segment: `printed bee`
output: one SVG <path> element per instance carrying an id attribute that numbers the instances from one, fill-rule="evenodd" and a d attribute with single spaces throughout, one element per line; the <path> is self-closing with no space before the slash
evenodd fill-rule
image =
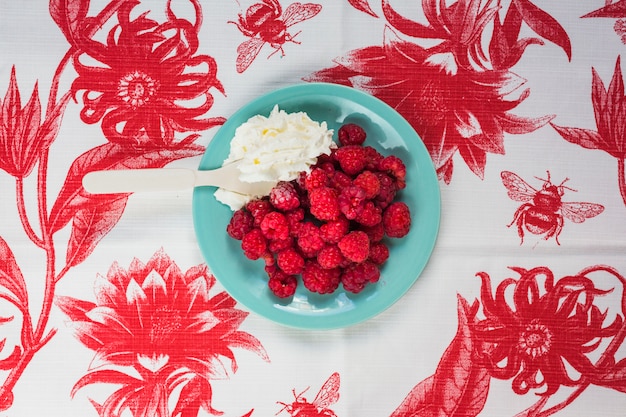
<path id="1" fill-rule="evenodd" d="M 288 42 L 299 44 L 294 38 L 301 32 L 293 34 L 288 32 L 288 28 L 303 21 L 310 19 L 319 13 L 323 7 L 319 4 L 295 2 L 289 5 L 283 13 L 282 8 L 278 0 L 263 0 L 262 2 L 253 4 L 246 10 L 245 14 L 239 13 L 237 22 L 232 21 L 228 22 L 235 24 L 244 35 L 250 38 L 239 45 L 237 49 L 238 55 L 236 62 L 237 72 L 241 73 L 249 67 L 266 43 L 275 49 L 268 58 L 280 51 L 281 55 L 285 55 L 283 45 Z"/>
<path id="2" fill-rule="evenodd" d="M 297 395 L 293 389 L 293 394 L 295 398 L 294 402 L 289 404 L 278 402 L 285 407 L 275 414 L 277 415 L 284 411 L 288 413 L 293 417 L 338 417 L 329 407 L 337 402 L 339 398 L 340 376 L 335 371 L 322 386 L 320 390 L 312 402 L 310 403 L 302 396 L 309 388 Z"/>
<path id="3" fill-rule="evenodd" d="M 554 236 L 556 243 L 560 245 L 558 238 L 562 230 L 565 218 L 575 223 L 581 223 L 588 219 L 596 216 L 604 211 L 604 206 L 598 204 L 585 202 L 563 202 L 562 197 L 566 190 L 577 191 L 563 185 L 568 179 L 563 180 L 559 185 L 554 185 L 551 181 L 549 171 L 546 179 L 535 177 L 544 183 L 541 189 L 537 190 L 516 174 L 508 171 L 503 171 L 501 175 L 502 181 L 507 190 L 508 195 L 512 200 L 524 203 L 516 210 L 513 220 L 508 226 L 509 227 L 516 223 L 522 245 L 524 238 L 524 230 L 537 235 L 543 235 L 544 241 Z"/>

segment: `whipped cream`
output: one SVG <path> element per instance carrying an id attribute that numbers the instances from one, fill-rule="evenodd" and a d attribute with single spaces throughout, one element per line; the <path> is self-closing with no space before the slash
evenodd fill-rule
<path id="1" fill-rule="evenodd" d="M 335 146 L 332 140 L 333 130 L 328 130 L 326 122 L 319 123 L 313 120 L 304 112 L 287 113 L 276 105 L 267 117 L 262 115 L 255 115 L 236 129 L 230 147 L 230 153 L 224 164 L 239 161 L 240 180 L 245 182 L 290 181 L 297 178 L 302 171 L 307 172 L 321 154 L 329 154 L 331 147 Z M 215 198 L 235 211 L 257 196 L 239 194 L 219 188 L 215 193 Z"/>

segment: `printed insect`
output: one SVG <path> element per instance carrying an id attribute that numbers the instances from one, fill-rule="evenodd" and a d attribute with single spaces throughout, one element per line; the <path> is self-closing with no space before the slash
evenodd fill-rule
<path id="1" fill-rule="evenodd" d="M 560 245 L 558 238 L 562 230 L 565 218 L 575 223 L 583 223 L 586 219 L 595 217 L 604 211 L 604 206 L 598 204 L 586 202 L 563 202 L 562 197 L 566 190 L 577 191 L 563 185 L 568 179 L 563 180 L 558 186 L 551 182 L 549 171 L 546 179 L 535 177 L 544 183 L 541 189 L 537 190 L 516 174 L 508 171 L 501 172 L 502 182 L 507 189 L 508 195 L 512 200 L 524 203 L 516 210 L 513 220 L 508 226 L 517 225 L 518 234 L 521 240 L 520 245 L 524 240 L 524 230 L 537 235 L 543 235 L 544 241 L 554 236 L 556 243 Z"/>
<path id="2" fill-rule="evenodd" d="M 268 57 L 269 58 L 279 51 L 284 57 L 283 45 L 288 42 L 299 44 L 294 38 L 301 32 L 291 34 L 287 29 L 296 24 L 312 18 L 320 12 L 323 7 L 319 4 L 295 2 L 289 5 L 283 13 L 282 8 L 278 0 L 262 0 L 262 2 L 253 4 L 246 10 L 245 14 L 239 13 L 237 22 L 229 21 L 237 26 L 244 35 L 250 38 L 239 45 L 237 49 L 238 56 L 236 62 L 236 69 L 240 74 L 249 67 L 266 43 L 275 49 Z"/>
<path id="3" fill-rule="evenodd" d="M 316 396 L 310 404 L 303 395 L 309 388 L 307 388 L 299 394 L 294 393 L 296 389 L 292 390 L 295 399 L 294 403 L 289 404 L 278 402 L 285 407 L 275 414 L 277 415 L 284 411 L 288 412 L 293 417 L 338 417 L 329 407 L 337 402 L 339 398 L 340 376 L 336 371 L 325 382 Z"/>

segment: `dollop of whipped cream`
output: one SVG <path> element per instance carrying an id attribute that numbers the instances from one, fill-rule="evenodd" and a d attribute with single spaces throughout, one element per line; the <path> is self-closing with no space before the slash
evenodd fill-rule
<path id="1" fill-rule="evenodd" d="M 240 173 L 239 178 L 243 182 L 290 181 L 297 178 L 302 171 L 308 172 L 319 156 L 330 153 L 331 148 L 335 146 L 332 140 L 333 130 L 327 128 L 326 122 L 317 122 L 311 119 L 306 112 L 287 113 L 276 105 L 267 117 L 263 115 L 255 115 L 237 128 L 231 142 L 229 155 L 223 165 L 237 161 Z M 257 196 L 239 194 L 220 188 L 215 193 L 215 198 L 235 211 Z"/>

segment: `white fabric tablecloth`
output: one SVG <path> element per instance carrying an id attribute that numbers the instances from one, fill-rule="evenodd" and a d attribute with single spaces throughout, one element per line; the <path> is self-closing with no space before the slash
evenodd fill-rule
<path id="1" fill-rule="evenodd" d="M 272 0 L 182 1 L 62 0 L 17 2 L 0 0 L 0 187 L 4 201 L 0 208 L 0 332 L 1 416 L 53 415 L 76 416 L 205 416 L 220 411 L 225 416 L 573 416 L 622 416 L 626 407 L 625 289 L 626 285 L 626 104 L 621 56 L 626 49 L 626 3 L 622 0 L 553 1 L 539 0 L 317 0 L 312 3 Z M 349 85 L 384 100 L 409 121 L 430 151 L 441 189 L 441 223 L 434 253 L 417 281 L 398 302 L 374 318 L 345 328 L 325 331 L 289 328 L 265 319 L 232 300 L 212 276 L 197 244 L 192 221 L 192 190 L 90 198 L 81 190 L 80 179 L 88 170 L 151 167 L 197 167 L 206 146 L 226 119 L 249 101 L 283 86 L 316 81 Z"/>

